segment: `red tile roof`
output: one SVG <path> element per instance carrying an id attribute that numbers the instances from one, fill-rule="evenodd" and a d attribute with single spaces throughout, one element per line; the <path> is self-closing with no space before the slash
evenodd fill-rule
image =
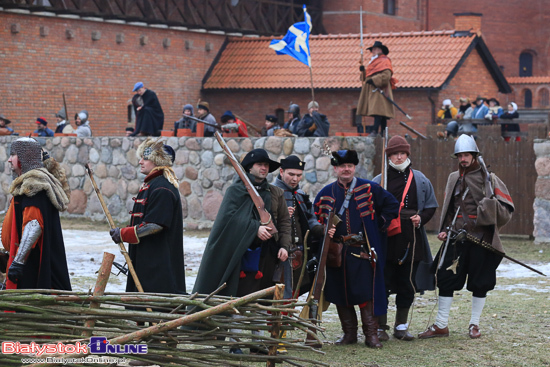
<path id="1" fill-rule="evenodd" d="M 546 84 L 550 83 L 550 76 L 536 76 L 534 77 L 508 77 L 507 79 L 510 84 Z"/>
<path id="2" fill-rule="evenodd" d="M 475 34 L 467 34 L 463 36 L 454 36 L 454 31 L 427 31 L 419 32 L 381 33 L 364 35 L 364 46 L 368 47 L 378 40 L 389 47 L 395 77 L 398 79 L 397 88 L 440 88 L 449 77 L 475 38 Z M 310 77 L 308 67 L 288 55 L 278 55 L 268 47 L 273 37 L 264 37 L 254 38 L 230 38 L 203 86 L 204 89 L 279 89 L 310 88 Z M 360 88 L 358 67 L 360 58 L 359 47 L 361 37 L 357 34 L 350 35 L 319 35 L 310 37 L 310 44 L 314 84 L 315 88 Z M 371 53 L 365 50 L 365 65 Z"/>

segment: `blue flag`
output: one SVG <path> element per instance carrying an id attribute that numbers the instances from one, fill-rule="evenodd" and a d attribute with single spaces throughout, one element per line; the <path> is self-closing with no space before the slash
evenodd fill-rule
<path id="1" fill-rule="evenodd" d="M 291 26 L 282 40 L 272 40 L 269 47 L 275 50 L 278 55 L 286 54 L 291 56 L 310 67 L 311 67 L 311 62 L 309 46 L 309 37 L 312 27 L 310 15 L 307 12 L 305 4 L 303 7 L 304 11 L 305 21 L 296 23 Z"/>

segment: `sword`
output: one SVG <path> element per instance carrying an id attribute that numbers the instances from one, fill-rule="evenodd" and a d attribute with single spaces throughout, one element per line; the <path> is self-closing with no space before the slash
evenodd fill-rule
<path id="1" fill-rule="evenodd" d="M 450 240 L 452 229 L 454 226 L 460 210 L 460 205 L 456 212 L 449 227 L 447 227 L 448 230 L 445 244 L 444 249 L 440 258 L 437 269 L 439 270 L 442 267 L 448 247 Z M 469 190 L 469 187 L 467 187 L 462 197 L 462 200 L 464 200 Z"/>
<path id="2" fill-rule="evenodd" d="M 410 120 L 412 120 L 412 117 L 409 115 L 398 105 L 390 98 L 384 93 L 384 91 L 379 88 L 377 88 L 372 91 L 373 92 L 379 92 L 401 112 Z"/>

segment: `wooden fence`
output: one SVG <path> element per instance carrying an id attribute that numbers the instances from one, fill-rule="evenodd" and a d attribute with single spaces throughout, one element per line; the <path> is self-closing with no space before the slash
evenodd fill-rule
<path id="1" fill-rule="evenodd" d="M 506 185 L 514 202 L 515 210 L 511 221 L 502 229 L 501 233 L 505 234 L 524 235 L 533 236 L 533 224 L 536 174 L 535 165 L 535 157 L 532 138 L 528 137 L 519 141 L 506 142 L 497 134 L 492 136 L 486 136 L 477 140 L 478 146 L 490 171 L 495 173 Z M 429 137 L 428 140 L 414 139 L 407 139 L 411 145 L 411 155 L 412 167 L 424 173 L 431 182 L 434 188 L 439 205 L 442 205 L 445 186 L 450 173 L 458 169 L 458 161 L 450 156 L 454 151 L 455 140 L 447 141 Z M 430 222 L 425 226 L 428 231 L 437 231 L 439 228 L 440 208 Z M 376 141 L 377 157 L 381 157 L 383 139 L 377 136 Z M 375 170 L 375 176 L 380 172 L 381 160 L 377 160 Z"/>

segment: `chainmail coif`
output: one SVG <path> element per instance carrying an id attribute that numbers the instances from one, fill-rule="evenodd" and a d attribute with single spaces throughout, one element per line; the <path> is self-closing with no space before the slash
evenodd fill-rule
<path id="1" fill-rule="evenodd" d="M 11 155 L 17 155 L 18 159 L 21 164 L 22 175 L 23 174 L 33 169 L 39 168 L 43 167 L 42 159 L 41 146 L 36 140 L 31 138 L 24 137 L 18 139 L 12 143 L 11 148 Z"/>

